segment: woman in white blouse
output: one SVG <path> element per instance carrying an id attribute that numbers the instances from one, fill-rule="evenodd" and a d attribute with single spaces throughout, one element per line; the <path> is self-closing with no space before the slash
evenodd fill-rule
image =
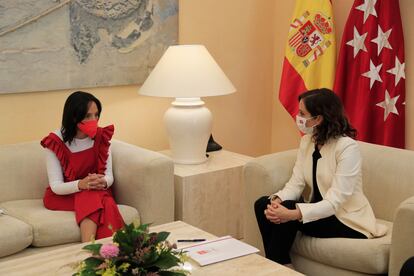
<path id="1" fill-rule="evenodd" d="M 271 195 L 259 198 L 255 203 L 255 211 L 265 250 L 266 257 L 281 264 L 290 264 L 289 252 L 298 231 L 310 236 L 321 238 L 331 238 L 336 237 L 366 239 L 384 235 L 387 231 L 385 226 L 377 224 L 373 211 L 362 189 L 361 157 L 359 147 L 355 140 L 356 132 L 349 123 L 344 113 L 343 106 L 338 96 L 328 89 L 323 88 L 309 91 L 299 95 L 299 111 L 296 117 L 296 122 L 300 131 L 305 134 L 301 140 L 292 176 L 283 189 Z M 307 185 L 311 189 L 308 198 L 302 198 L 302 193 Z"/>

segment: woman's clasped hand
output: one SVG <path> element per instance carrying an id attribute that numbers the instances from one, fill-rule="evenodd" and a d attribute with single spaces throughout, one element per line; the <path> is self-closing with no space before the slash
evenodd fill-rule
<path id="1" fill-rule="evenodd" d="M 78 185 L 80 190 L 105 190 L 107 187 L 107 182 L 105 177 L 106 176 L 102 174 L 92 173 L 93 174 L 88 174 L 86 177 L 79 181 Z"/>
<path id="2" fill-rule="evenodd" d="M 273 223 L 277 224 L 284 223 L 289 221 L 300 220 L 301 216 L 300 212 L 298 209 L 294 210 L 290 210 L 285 207 L 281 205 L 281 201 L 278 197 L 276 200 L 272 200 L 271 202 L 272 203 L 267 205 L 267 209 L 264 212 L 265 215 L 267 219 Z"/>

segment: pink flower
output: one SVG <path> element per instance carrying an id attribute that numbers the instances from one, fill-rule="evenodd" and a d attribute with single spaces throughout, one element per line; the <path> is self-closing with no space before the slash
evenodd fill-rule
<path id="1" fill-rule="evenodd" d="M 110 258 L 118 256 L 119 252 L 119 247 L 113 244 L 105 244 L 101 246 L 100 251 L 100 255 L 104 258 Z"/>

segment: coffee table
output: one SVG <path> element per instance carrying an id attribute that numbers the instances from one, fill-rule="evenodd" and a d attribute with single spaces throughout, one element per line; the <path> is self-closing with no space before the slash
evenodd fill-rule
<path id="1" fill-rule="evenodd" d="M 86 244 L 77 244 L 62 248 L 18 258 L 8 261 L 2 263 L 0 269 L 0 275 L 16 276 L 37 275 L 73 275 L 77 262 L 91 255 L 80 249 Z M 278 275 L 289 276 L 304 275 L 281 265 L 273 262 L 257 254 L 253 254 L 241 257 L 206 266 L 202 267 L 198 266 L 195 262 L 190 261 L 187 265 L 191 267 L 192 276 L 231 275 L 243 276 L 244 275 L 249 276 L 253 275 L 257 276 Z M 177 239 L 191 239 L 196 238 L 213 239 L 217 237 L 181 221 L 176 221 L 171 223 L 150 227 L 150 231 L 167 231 L 171 233 L 168 240 L 175 243 Z M 99 241 L 104 243 L 112 241 L 110 237 Z M 177 247 L 185 246 L 180 243 Z M 190 243 L 184 244 L 189 246 Z"/>

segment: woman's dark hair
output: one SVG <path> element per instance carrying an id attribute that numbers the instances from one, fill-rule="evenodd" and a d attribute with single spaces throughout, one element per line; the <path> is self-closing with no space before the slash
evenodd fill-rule
<path id="1" fill-rule="evenodd" d="M 332 138 L 337 138 L 341 136 L 348 136 L 352 138 L 356 138 L 356 130 L 350 124 L 344 112 L 344 109 L 341 101 L 335 93 L 329 89 L 325 88 L 319 88 L 321 89 L 316 89 L 305 92 L 298 96 L 298 101 L 302 100 L 306 108 L 312 116 L 322 115 L 323 119 L 321 124 L 316 126 L 316 130 L 312 137 L 315 143 L 322 145 Z"/>
<path id="2" fill-rule="evenodd" d="M 70 95 L 67 99 L 65 103 L 63 112 L 61 132 L 63 137 L 63 141 L 71 143 L 76 135 L 77 131 L 77 124 L 82 121 L 85 117 L 87 113 L 89 106 L 90 102 L 94 102 L 97 106 L 99 114 L 100 115 L 102 108 L 100 101 L 95 97 L 91 94 L 86 92 L 80 91 L 76 91 Z"/>

